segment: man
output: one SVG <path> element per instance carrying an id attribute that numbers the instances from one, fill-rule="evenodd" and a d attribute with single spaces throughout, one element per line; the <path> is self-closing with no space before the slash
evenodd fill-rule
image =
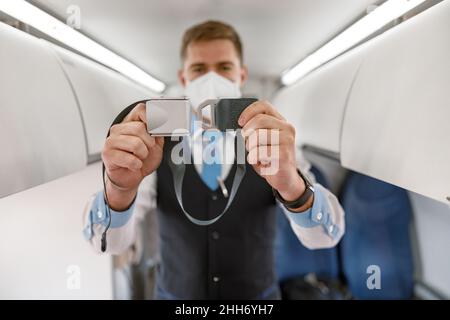
<path id="1" fill-rule="evenodd" d="M 129 248 L 134 240 L 138 218 L 149 212 L 156 212 L 158 218 L 161 260 L 157 277 L 157 298 L 166 299 L 277 299 L 279 295 L 274 272 L 273 245 L 275 235 L 277 206 L 282 206 L 297 237 L 308 248 L 322 248 L 335 246 L 344 232 L 344 213 L 334 195 L 318 184 L 314 184 L 314 193 L 308 186 L 309 165 L 296 150 L 294 129 L 269 102 L 259 101 L 249 106 L 241 115 L 239 120 L 247 151 L 247 172 L 227 213 L 221 220 L 209 226 L 199 226 L 192 223 L 185 217 L 176 198 L 169 163 L 173 143 L 161 137 L 152 137 L 146 131 L 145 104 L 137 104 L 122 122 L 113 126 L 105 143 L 102 156 L 106 169 L 106 191 L 111 211 L 111 227 L 107 236 L 109 253 L 117 254 Z M 240 88 L 248 78 L 247 69 L 243 64 L 242 44 L 236 31 L 229 25 L 215 21 L 209 21 L 192 27 L 185 32 L 181 48 L 182 68 L 177 75 L 195 109 L 205 99 L 221 97 L 235 98 L 240 96 Z M 227 200 L 222 190 L 230 187 L 236 166 L 225 163 L 215 163 L 194 159 L 194 165 L 187 165 L 183 190 L 183 203 L 187 211 L 197 218 L 204 220 L 214 218 L 224 207 Z M 88 223 L 84 233 L 98 251 L 101 235 L 108 221 L 103 192 L 99 192 L 85 215 Z M 191 143 L 204 145 L 205 134 L 197 127 Z M 278 140 L 260 138 L 272 130 L 278 132 Z M 271 161 L 278 164 L 277 170 L 268 174 L 264 170 Z M 216 148 L 223 154 L 234 151 L 224 148 Z M 221 146 L 221 139 L 206 141 Z M 145 185 L 139 185 L 146 176 Z"/>

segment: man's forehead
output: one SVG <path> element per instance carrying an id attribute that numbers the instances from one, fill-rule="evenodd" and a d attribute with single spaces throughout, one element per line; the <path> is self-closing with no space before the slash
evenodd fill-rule
<path id="1" fill-rule="evenodd" d="M 233 44 L 230 40 L 222 39 L 206 41 L 200 41 L 194 42 L 188 45 L 186 55 L 186 62 L 190 65 L 202 63 L 203 64 L 214 64 L 228 62 L 237 63 L 239 59 L 237 52 Z"/>

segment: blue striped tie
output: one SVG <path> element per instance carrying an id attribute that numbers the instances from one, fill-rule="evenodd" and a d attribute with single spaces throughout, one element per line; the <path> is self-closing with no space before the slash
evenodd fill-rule
<path id="1" fill-rule="evenodd" d="M 207 163 L 203 158 L 201 177 L 203 181 L 210 189 L 214 191 L 218 188 L 218 178 L 221 174 L 221 166 L 220 162 L 216 161 L 207 161 L 213 163 Z M 218 152 L 217 144 L 217 140 L 219 136 L 218 132 L 204 131 L 203 136 L 207 141 L 207 146 L 208 150 L 214 150 L 214 152 Z M 219 154 L 213 154 L 209 151 L 205 152 L 206 156 L 210 156 L 212 155 L 213 159 L 221 159 Z"/>

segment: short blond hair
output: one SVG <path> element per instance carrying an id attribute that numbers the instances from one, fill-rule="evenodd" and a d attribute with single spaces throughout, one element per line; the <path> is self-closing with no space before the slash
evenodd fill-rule
<path id="1" fill-rule="evenodd" d="M 230 40 L 233 44 L 235 48 L 241 63 L 243 62 L 243 50 L 242 43 L 238 34 L 234 28 L 230 25 L 223 22 L 210 20 L 205 22 L 195 25 L 186 30 L 184 34 L 182 39 L 181 52 L 181 58 L 183 62 L 186 57 L 187 47 L 188 49 L 189 44 L 199 41 L 208 41 L 221 39 Z"/>

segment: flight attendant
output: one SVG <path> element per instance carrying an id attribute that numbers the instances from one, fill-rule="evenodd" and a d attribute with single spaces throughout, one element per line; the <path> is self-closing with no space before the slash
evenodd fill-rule
<path id="1" fill-rule="evenodd" d="M 334 247 L 344 234 L 344 213 L 336 197 L 329 191 L 315 182 L 309 171 L 310 166 L 296 147 L 294 127 L 267 101 L 256 101 L 241 114 L 239 120 L 247 151 L 246 173 L 226 215 L 211 226 L 197 226 L 186 218 L 176 198 L 169 162 L 174 143 L 168 139 L 150 136 L 146 129 L 145 103 L 136 104 L 122 122 L 113 125 L 103 147 L 102 158 L 106 168 L 106 188 L 93 196 L 84 214 L 86 226 L 84 233 L 96 250 L 100 251 L 102 233 L 108 223 L 104 192 L 108 195 L 112 226 L 107 233 L 107 253 L 118 254 L 128 250 L 136 239 L 137 227 L 145 214 L 156 214 L 159 228 L 160 260 L 157 276 L 156 297 L 160 299 L 276 299 L 280 297 L 274 270 L 274 247 L 277 207 L 282 207 L 298 240 L 311 249 Z M 216 21 L 208 21 L 192 27 L 185 32 L 181 44 L 181 69 L 178 74 L 179 80 L 195 109 L 203 100 L 220 97 L 237 98 L 241 96 L 240 89 L 247 80 L 248 72 L 243 60 L 243 47 L 239 36 L 231 25 Z M 213 146 L 217 151 L 214 155 L 219 161 L 209 161 L 194 158 L 194 163 L 186 166 L 183 191 L 183 203 L 186 210 L 199 219 L 211 219 L 223 210 L 227 201 L 226 192 L 230 188 L 237 166 L 223 160 L 225 154 L 234 156 L 234 148 L 227 148 L 220 138 L 210 139 L 208 132 L 197 126 L 190 141 L 205 148 Z M 278 141 L 253 137 L 269 136 L 273 129 L 278 133 Z M 268 174 L 264 169 L 272 162 L 277 164 L 277 170 Z"/>

